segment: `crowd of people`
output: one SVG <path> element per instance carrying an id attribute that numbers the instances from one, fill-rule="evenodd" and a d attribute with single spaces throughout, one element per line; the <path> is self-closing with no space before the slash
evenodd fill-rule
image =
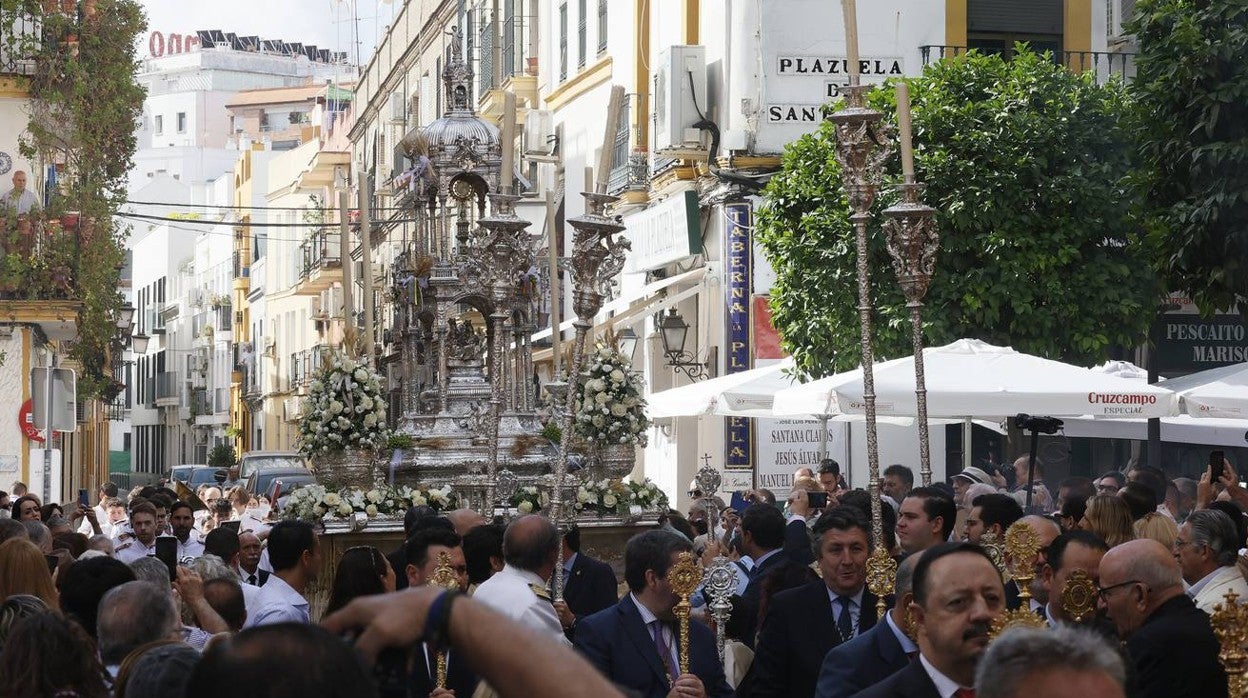
<path id="1" fill-rule="evenodd" d="M 866 587 L 867 561 L 874 548 L 869 493 L 846 488 L 835 461 L 797 472 L 787 499 L 756 489 L 734 508 L 694 490 L 688 512 L 671 511 L 626 542 L 621 573 L 583 549 L 578 527 L 563 531 L 538 514 L 491 522 L 469 509 L 439 513 L 422 506 L 407 511 L 401 546 L 352 546 L 330 561 L 316 526 L 297 520 L 274 521 L 267 504 L 244 491 L 141 489 L 121 495 L 110 482 L 99 488 L 97 506 L 45 503 L 18 483 L 0 498 L 8 514 L 0 523 L 0 698 L 197 698 L 242 685 L 253 696 L 483 697 L 493 696 L 798 697 L 1016 698 L 1057 695 L 1226 697 L 1228 684 L 1209 616 L 1231 591 L 1248 601 L 1244 491 L 1228 461 L 1220 478 L 1172 479 L 1148 466 L 1061 481 L 1051 494 L 1040 465 L 1023 457 L 1009 471 L 972 467 L 932 486 L 916 487 L 911 469 L 895 464 L 882 473 L 881 543 L 898 562 L 894 591 L 880 600 Z M 721 660 L 707 591 L 695 591 L 687 657 L 682 656 L 671 570 L 685 552 L 706 563 L 727 556 L 738 573 Z M 1020 521 L 1041 545 L 1034 559 L 1009 561 L 1033 577 L 1024 590 L 984 548 Z M 1072 610 L 1062 592 L 1077 571 L 1095 583 L 1096 612 Z M 1016 608 L 1036 614 L 1038 628 L 1013 628 L 994 636 L 993 623 Z"/>

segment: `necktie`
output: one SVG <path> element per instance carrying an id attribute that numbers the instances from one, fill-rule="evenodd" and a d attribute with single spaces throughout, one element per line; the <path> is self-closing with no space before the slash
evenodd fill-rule
<path id="1" fill-rule="evenodd" d="M 837 629 L 843 643 L 847 642 L 854 637 L 854 632 L 850 609 L 852 598 L 845 596 L 838 596 L 837 601 L 841 606 L 841 611 L 837 620 Z"/>
<path id="2" fill-rule="evenodd" d="M 975 698 L 975 690 L 972 688 L 959 688 L 954 694 L 954 698 Z"/>
<path id="3" fill-rule="evenodd" d="M 671 649 L 664 636 L 662 623 L 658 620 L 650 622 L 652 633 L 660 659 L 668 675 L 669 683 L 674 683 L 678 675 L 678 667 L 673 665 Z"/>
<path id="4" fill-rule="evenodd" d="M 257 576 L 253 573 L 247 578 L 247 582 L 249 585 L 256 586 L 257 584 Z"/>

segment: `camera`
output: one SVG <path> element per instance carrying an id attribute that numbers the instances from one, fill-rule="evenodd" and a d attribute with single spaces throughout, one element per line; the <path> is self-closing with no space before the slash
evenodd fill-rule
<path id="1" fill-rule="evenodd" d="M 1014 419 L 1015 426 L 1019 429 L 1046 434 L 1055 434 L 1063 427 L 1063 420 L 1057 418 L 1045 416 L 1035 416 L 1024 414 L 1018 414 Z"/>

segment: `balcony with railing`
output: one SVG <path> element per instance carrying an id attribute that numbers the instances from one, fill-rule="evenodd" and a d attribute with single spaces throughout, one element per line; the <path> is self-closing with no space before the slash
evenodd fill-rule
<path id="1" fill-rule="evenodd" d="M 509 90 L 516 93 L 519 102 L 537 104 L 537 59 L 530 51 L 530 25 L 535 19 L 525 14 L 525 2 L 513 2 L 513 13 L 503 18 L 501 24 L 487 14 L 482 14 L 479 33 L 474 42 L 477 50 L 478 110 L 484 116 L 496 118 L 502 113 L 501 91 Z"/>
<path id="2" fill-rule="evenodd" d="M 299 278 L 295 291 L 297 295 L 316 295 L 342 281 L 341 246 L 341 237 L 338 228 L 325 227 L 313 232 L 300 246 L 302 261 Z"/>
<path id="3" fill-rule="evenodd" d="M 1054 61 L 1075 72 L 1092 74 L 1097 84 L 1104 84 L 1110 80 L 1131 80 L 1136 76 L 1135 53 L 1119 52 L 1076 51 L 1060 51 L 1052 54 Z M 941 60 L 966 54 L 970 50 L 967 46 L 945 45 L 925 45 L 919 47 L 923 65 Z M 980 53 L 1001 53 L 1008 58 L 1012 55 L 1012 50 L 977 49 Z"/>
<path id="4" fill-rule="evenodd" d="M 177 372 L 161 372 L 156 375 L 155 388 L 155 404 L 159 407 L 178 407 L 180 403 L 180 391 L 179 378 Z"/>
<path id="5" fill-rule="evenodd" d="M 0 257 L 4 263 L 0 267 L 0 300 L 77 300 L 79 292 L 78 283 L 81 260 L 81 240 L 89 238 L 95 227 L 90 219 L 81 219 L 77 213 L 70 213 L 57 217 L 50 216 L 36 208 L 25 214 L 17 214 L 14 208 L 0 207 Z M 36 202 L 40 199 L 36 191 L 26 189 Z"/>
<path id="6" fill-rule="evenodd" d="M 37 20 L 29 14 L 12 9 L 6 8 L 0 11 L 0 75 L 30 76 L 35 74 L 36 63 L 32 56 L 41 36 Z"/>
<path id="7" fill-rule="evenodd" d="M 618 130 L 616 136 L 612 161 L 613 165 L 608 179 L 608 193 L 619 197 L 627 192 L 646 192 L 649 186 L 648 167 L 646 152 L 632 149 L 633 126 L 630 119 L 631 105 L 626 100 L 622 107 Z"/>

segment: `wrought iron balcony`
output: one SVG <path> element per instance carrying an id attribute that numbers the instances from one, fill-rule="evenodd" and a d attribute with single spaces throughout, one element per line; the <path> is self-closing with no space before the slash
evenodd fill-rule
<path id="1" fill-rule="evenodd" d="M 28 14 L 10 9 L 0 10 L 0 75 L 18 75 L 29 76 L 35 74 L 36 62 L 31 56 L 40 39 L 39 23 Z"/>
<path id="2" fill-rule="evenodd" d="M 1053 55 L 1053 60 L 1073 71 L 1092 74 L 1097 84 L 1103 84 L 1112 79 L 1127 80 L 1133 79 L 1135 75 L 1135 54 L 1123 52 L 1063 51 Z M 969 51 L 968 46 L 946 45 L 925 45 L 919 47 L 924 67 L 932 62 L 963 55 Z M 1013 52 L 1008 50 L 1003 52 L 990 49 L 974 49 L 982 53 L 1003 53 L 1008 58 Z"/>
<path id="3" fill-rule="evenodd" d="M 58 218 L 35 212 L 24 215 L 16 215 L 13 210 L 0 207 L 0 300 L 75 300 L 78 296 L 77 280 L 80 262 L 80 240 L 94 233 L 94 227 L 89 220 L 81 220 L 77 213 L 66 214 Z"/>
<path id="4" fill-rule="evenodd" d="M 301 278 L 305 279 L 319 271 L 328 268 L 341 268 L 341 255 L 340 234 L 337 229 L 325 227 L 313 232 L 301 245 L 302 262 Z"/>

